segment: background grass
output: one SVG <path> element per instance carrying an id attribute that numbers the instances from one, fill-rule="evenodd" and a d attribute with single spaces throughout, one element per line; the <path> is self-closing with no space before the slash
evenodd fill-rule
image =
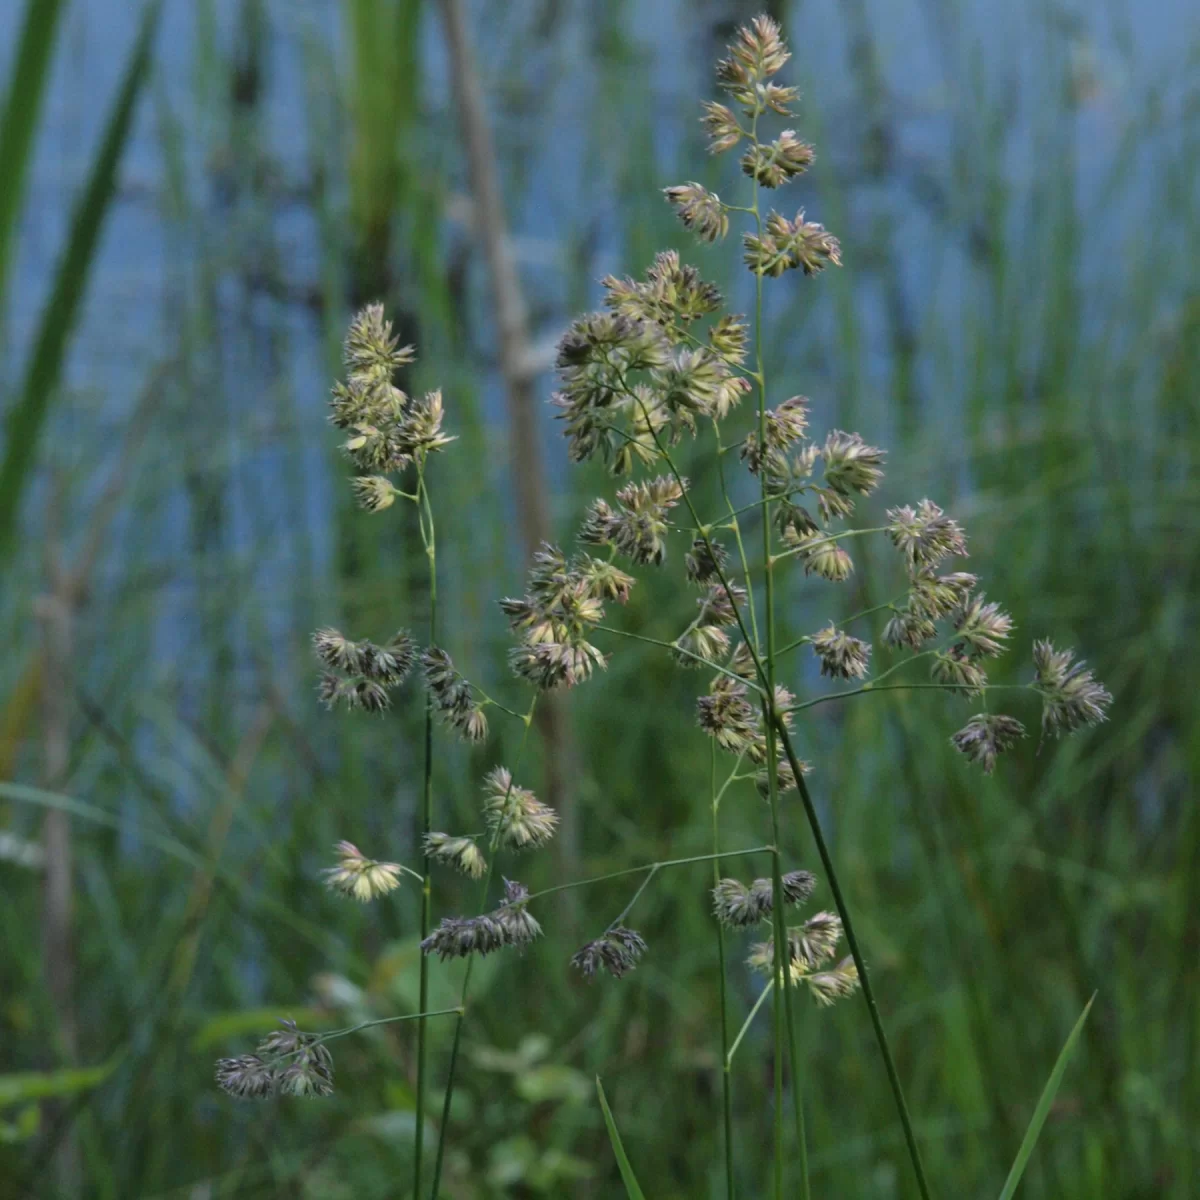
<path id="1" fill-rule="evenodd" d="M 416 1006 L 416 896 L 361 912 L 314 884 L 338 837 L 408 858 L 420 781 L 419 699 L 376 721 L 320 713 L 306 636 L 320 622 L 376 637 L 421 620 L 424 566 L 414 528 L 354 512 L 321 410 L 349 305 L 382 294 L 422 353 L 412 385 L 442 385 L 458 441 L 434 475 L 449 651 L 493 693 L 504 691 L 504 624 L 492 601 L 522 583 L 493 338 L 435 6 L 404 0 L 167 2 L 109 217 L 82 267 L 88 285 L 52 391 L 28 399 L 43 307 L 143 17 L 135 5 L 65 5 L 42 85 L 9 265 L 0 385 L 6 415 L 34 401 L 45 414 L 32 470 L 11 498 L 19 535 L 0 581 L 0 834 L 0 1194 L 49 1196 L 56 1145 L 75 1140 L 87 1196 L 396 1196 L 409 1176 L 415 1032 L 404 1023 L 337 1044 L 338 1096 L 323 1104 L 233 1105 L 211 1086 L 212 1059 L 242 1049 L 280 1014 L 326 1029 Z M 878 697 L 814 709 L 798 734 L 865 944 L 939 1196 L 997 1196 L 1046 1076 L 1088 996 L 1099 993 L 1020 1192 L 1056 1200 L 1193 1196 L 1200 1124 L 1200 856 L 1196 469 L 1200 451 L 1199 25 L 1185 5 L 808 2 L 781 8 L 805 95 L 799 127 L 822 157 L 795 199 L 842 237 L 847 266 L 813 285 L 769 287 L 770 369 L 780 392 L 812 397 L 816 426 L 852 428 L 892 451 L 883 503 L 934 496 L 968 524 L 975 568 L 1014 615 L 1023 652 L 1036 635 L 1079 646 L 1116 697 L 1109 726 L 1040 754 L 1031 739 L 987 781 L 964 768 L 946 741 L 965 713 L 943 699 Z M 647 1196 L 709 1196 L 721 1191 L 714 957 L 703 866 L 661 875 L 638 908 L 651 953 L 628 980 L 584 986 L 565 964 L 628 898 L 618 882 L 541 913 L 548 935 L 522 960 L 483 960 L 447 1166 L 447 1196 L 612 1196 L 620 1183 L 592 1082 L 598 1073 Z M 537 338 L 552 341 L 608 270 L 639 271 L 655 250 L 675 244 L 744 306 L 747 281 L 677 231 L 656 189 L 692 177 L 730 192 L 737 184 L 704 156 L 694 118 L 710 62 L 748 6 L 702 3 L 475 6 L 473 25 Z M 708 747 L 691 719 L 698 678 L 620 645 L 606 677 L 571 698 L 582 853 L 587 874 L 707 850 Z M 800 1020 L 814 1193 L 859 1200 L 914 1194 L 864 1010 L 856 1003 Z M 121 492 L 74 621 L 68 777 L 45 792 L 39 688 L 46 545 L 78 563 L 114 474 Z M 68 805 L 74 844 L 77 1062 L 65 1053 L 43 980 L 39 836 L 46 811 Z M 735 1114 L 742 1194 L 764 1188 L 771 1071 L 766 1021 L 739 1050 Z M 851 588 L 796 582 L 787 598 L 784 638 L 891 594 L 886 562 L 862 561 Z M 514 750 L 510 729 L 476 752 L 441 742 L 436 799 L 446 827 L 468 822 L 482 772 Z M 591 470 L 568 470 L 547 408 L 543 424 L 561 537 L 603 483 Z M 666 577 L 639 585 L 625 620 L 647 636 L 671 637 L 689 603 Z M 726 804 L 728 845 L 758 843 L 761 803 L 749 791 Z M 17 4 L 0 14 L 0 95 L 19 74 Z M 758 994 L 734 945 L 730 983 L 736 1021 Z M 430 1007 L 456 1002 L 458 974 L 435 970 Z M 789 851 L 814 865 L 799 812 L 788 814 Z M 531 888 L 560 881 L 553 857 L 529 863 Z M 439 911 L 467 902 L 468 891 L 439 876 Z M 433 1025 L 434 1076 L 444 1070 L 450 1027 Z M 820 686 L 799 657 L 789 669 L 798 691 Z"/>

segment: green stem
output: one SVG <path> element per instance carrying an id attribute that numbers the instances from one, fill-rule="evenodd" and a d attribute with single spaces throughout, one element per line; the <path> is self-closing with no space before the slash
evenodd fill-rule
<path id="1" fill-rule="evenodd" d="M 733 1058 L 743 1039 L 753 1022 L 757 1014 L 769 996 L 773 993 L 775 985 L 773 978 L 768 983 L 750 1011 L 726 1056 L 726 1064 L 727 1070 L 732 1063 Z"/>
<path id="2" fill-rule="evenodd" d="M 421 897 L 420 934 L 422 942 L 429 934 L 432 908 L 431 861 L 425 849 L 425 838 L 432 831 L 433 819 L 432 781 L 433 761 L 433 698 L 427 694 L 425 706 L 423 784 L 421 816 L 422 888 Z M 417 494 L 419 526 L 429 566 L 429 645 L 437 644 L 437 593 L 436 542 L 432 508 L 424 475 L 424 460 L 419 469 Z M 413 1193 L 415 1200 L 420 1197 L 422 1185 L 428 1046 L 426 1021 L 420 1020 L 417 1032 L 417 1078 L 416 1082 Z M 419 1011 L 427 1009 L 429 984 L 429 963 L 426 955 L 421 953 L 419 965 Z"/>
<path id="3" fill-rule="evenodd" d="M 836 534 L 827 534 L 818 538 L 814 538 L 804 544 L 787 549 L 774 556 L 774 561 L 781 561 L 797 554 L 806 553 L 822 546 L 833 544 L 845 539 L 888 531 L 888 527 L 872 527 L 870 528 L 846 530 Z"/>
<path id="4" fill-rule="evenodd" d="M 770 511 L 771 499 L 765 470 L 760 472 L 762 545 L 765 580 L 766 674 L 763 713 L 767 744 L 766 764 L 772 840 L 777 852 L 772 856 L 773 922 L 775 931 L 774 976 L 774 1082 L 775 1200 L 782 1200 L 784 1187 L 784 1053 L 788 1050 L 796 1112 L 801 1114 L 800 1085 L 791 1002 L 792 989 L 785 985 L 785 960 L 788 944 L 779 849 L 780 841 L 777 747 L 774 724 L 776 639 L 774 615 L 775 590 Z M 767 447 L 767 400 L 763 353 L 763 275 L 755 271 L 755 325 L 754 336 L 758 408 L 758 445 Z M 758 181 L 754 178 L 752 212 L 759 238 L 762 234 Z M 807 1156 L 802 1144 L 803 1196 L 808 1197 Z M 752 143 L 757 147 L 757 113 L 752 126 Z M 797 1133 L 803 1137 L 802 1118 Z"/>
<path id="5" fill-rule="evenodd" d="M 590 878 L 557 885 L 531 894 L 522 903 L 526 903 L 556 893 L 645 872 L 655 872 L 670 867 L 712 861 L 716 859 L 732 856 L 774 852 L 774 846 L 764 845 L 714 854 L 706 854 L 670 860 L 665 860 L 625 869 Z"/>
<path id="6" fill-rule="evenodd" d="M 737 516 L 742 510 L 735 510 L 727 488 L 719 425 L 714 418 L 713 426 L 716 437 L 718 458 L 718 473 L 721 490 L 727 509 L 738 552 L 747 594 L 747 607 L 749 611 L 756 651 L 761 647 L 749 564 Z"/>
<path id="7" fill-rule="evenodd" d="M 746 680 L 732 671 L 678 646 L 674 643 L 598 624 L 593 629 L 629 639 L 640 641 L 658 646 L 693 659 L 707 667 L 758 690 L 758 685 Z"/>
<path id="8" fill-rule="evenodd" d="M 722 1094 L 725 1174 L 727 1200 L 734 1200 L 735 1194 L 733 1132 L 732 1085 L 731 1081 L 724 929 L 720 922 L 716 921 L 719 980 L 719 994 L 722 1065 Z M 718 791 L 716 785 L 716 742 L 710 740 L 710 781 L 713 845 L 713 885 L 718 886 L 721 878 L 720 864 L 719 807 L 724 788 Z"/>
<path id="9" fill-rule="evenodd" d="M 859 688 L 827 694 L 789 707 L 786 711 L 792 713 L 804 710 L 826 702 L 854 697 L 859 695 L 894 690 L 916 690 L 929 689 L 942 691 L 963 692 L 963 687 L 954 684 L 932 683 L 888 684 L 881 686 L 869 683 Z M 1041 691 L 1033 684 L 985 684 L 972 691 L 1016 690 L 1031 691 L 1040 695 Z"/>
<path id="10" fill-rule="evenodd" d="M 439 1010 L 421 1011 L 415 1013 L 368 1020 L 317 1036 L 297 1050 L 282 1054 L 270 1060 L 272 1063 L 285 1061 L 290 1058 L 303 1053 L 315 1046 L 356 1033 L 369 1028 L 406 1021 L 416 1020 L 421 1023 L 418 1028 L 422 1027 L 427 1019 L 440 1016 L 459 1014 L 462 1009 L 456 1007 Z"/>
<path id="11" fill-rule="evenodd" d="M 859 977 L 860 983 L 901 1122 L 906 1144 L 922 1200 L 930 1200 L 930 1192 L 903 1090 L 879 1012 L 864 958 L 861 952 L 850 915 L 810 792 L 805 781 L 782 714 L 773 712 L 772 722 L 793 772 L 805 811 Z"/>
<path id="12" fill-rule="evenodd" d="M 835 623 L 837 627 L 843 628 L 860 619 L 878 612 L 893 609 L 896 604 L 904 598 L 905 593 L 888 602 L 861 610 Z M 803 645 L 812 641 L 811 635 L 805 635 L 787 644 L 777 652 L 780 657 Z"/>
<path id="13" fill-rule="evenodd" d="M 444 1159 L 452 1100 L 456 1079 L 456 1070 L 475 956 L 471 955 L 467 960 L 460 997 L 459 1016 L 456 1022 L 450 1058 L 435 1160 L 431 1193 L 431 1200 L 437 1200 Z M 506 803 L 523 757 L 538 697 L 536 691 L 524 719 L 525 726 L 504 799 Z M 498 846 L 499 830 L 490 839 L 487 871 L 482 885 L 479 912 L 485 912 L 488 892 L 493 877 Z"/>

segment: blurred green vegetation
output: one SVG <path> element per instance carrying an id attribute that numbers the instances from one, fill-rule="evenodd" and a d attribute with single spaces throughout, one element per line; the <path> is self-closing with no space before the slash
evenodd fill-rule
<path id="1" fill-rule="evenodd" d="M 284 7 L 259 0 L 167 6 L 145 77 L 137 63 L 138 6 L 104 36 L 105 88 L 85 101 L 105 121 L 62 153 L 61 104 L 102 20 L 84 6 L 31 3 L 7 23 L 0 196 L 2 405 L 7 419 L 0 501 L 18 533 L 0 573 L 0 1185 L 0 1195 L 55 1197 L 62 1146 L 73 1147 L 79 1196 L 404 1196 L 412 1141 L 415 1032 L 407 1022 L 334 1043 L 339 1091 L 327 1102 L 235 1105 L 212 1086 L 212 1059 L 243 1050 L 280 1015 L 317 1030 L 416 1009 L 416 895 L 359 910 L 315 884 L 338 838 L 408 861 L 420 784 L 420 699 L 377 721 L 319 712 L 306 637 L 321 622 L 377 637 L 423 621 L 423 566 L 413 528 L 352 510 L 321 411 L 349 304 L 380 294 L 421 351 L 413 386 L 442 385 L 456 442 L 433 474 L 448 651 L 493 694 L 505 693 L 504 623 L 493 602 L 523 581 L 489 325 L 435 6 L 404 0 Z M 1193 792 L 1200 751 L 1200 528 L 1192 508 L 1200 459 L 1200 77 L 1200 28 L 1183 20 L 1146 52 L 1134 4 L 1079 17 L 1046 5 L 918 4 L 920 38 L 884 3 L 785 11 L 805 96 L 801 126 L 823 157 L 801 201 L 844 240 L 846 267 L 807 287 L 770 288 L 770 367 L 779 395 L 809 393 L 818 426 L 851 427 L 892 452 L 883 504 L 933 496 L 968 525 L 976 571 L 1014 614 L 1023 650 L 1010 655 L 1015 678 L 1036 635 L 1078 647 L 1116 697 L 1110 725 L 1039 754 L 1032 738 L 987 780 L 968 770 L 947 743 L 966 709 L 920 693 L 817 708 L 797 731 L 877 986 L 938 1195 L 998 1196 L 1046 1076 L 1085 1002 L 1099 993 L 1019 1193 L 1056 1200 L 1190 1198 L 1200 1177 L 1200 815 Z M 447 1163 L 446 1196 L 614 1196 L 621 1185 L 593 1082 L 598 1073 L 647 1196 L 716 1196 L 722 1189 L 714 947 L 703 867 L 661 874 L 637 910 L 651 953 L 629 979 L 581 984 L 566 962 L 629 898 L 619 881 L 540 913 L 548 935 L 522 959 L 481 961 Z M 688 245 L 656 191 L 685 177 L 716 181 L 693 120 L 721 40 L 753 10 L 709 0 L 699 6 L 533 3 L 476 13 L 475 28 L 532 316 L 551 340 L 609 270 L 637 271 L 671 244 L 740 298 L 728 253 Z M 708 850 L 708 746 L 692 720 L 698 678 L 628 644 L 569 704 L 579 754 L 573 784 L 586 874 Z M 799 1021 L 814 1193 L 852 1200 L 915 1195 L 866 1014 L 856 1002 Z M 73 1039 L 45 982 L 43 821 L 67 813 L 73 854 Z M 735 1104 L 740 1194 L 761 1195 L 767 1181 L 771 1061 L 766 1021 L 738 1052 Z M 66 768 L 47 768 L 46 607 L 59 562 L 83 571 L 60 688 L 69 698 Z M 436 774 L 439 825 L 468 827 L 482 772 L 513 751 L 512 729 L 498 727 L 486 748 L 469 752 L 443 738 Z M 866 560 L 845 590 L 797 580 L 787 596 L 784 638 L 889 596 L 888 564 Z M 648 636 L 672 637 L 692 602 L 667 574 L 639 585 L 623 621 Z M 564 538 L 602 481 L 591 469 L 567 471 L 555 445 L 556 526 Z M 762 804 L 750 789 L 725 803 L 727 845 L 761 841 Z M 758 995 L 733 946 L 730 983 L 735 1023 Z M 457 1002 L 455 964 L 433 970 L 430 1008 Z M 457 912 L 474 890 L 439 876 L 436 912 Z M 814 866 L 800 812 L 788 813 L 788 855 Z M 528 866 L 532 889 L 561 881 L 550 855 Z M 435 1089 L 452 1029 L 431 1024 Z M 820 686 L 799 660 L 788 669 L 799 692 Z M 710 462 L 689 465 L 700 489 L 715 487 Z M 38 222 L 49 197 L 76 218 Z M 103 177 L 120 166 L 125 184 L 110 202 Z M 121 105 L 138 105 L 127 147 Z"/>

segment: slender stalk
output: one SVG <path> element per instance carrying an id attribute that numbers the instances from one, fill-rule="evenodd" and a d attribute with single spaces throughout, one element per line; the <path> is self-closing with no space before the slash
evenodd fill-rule
<path id="1" fill-rule="evenodd" d="M 785 712 L 793 713 L 835 700 L 846 699 L 865 694 L 895 690 L 935 690 L 957 692 L 964 691 L 961 686 L 954 684 L 932 683 L 901 683 L 880 685 L 869 683 L 858 688 L 827 694 L 790 706 Z M 985 692 L 996 690 L 1023 690 L 1041 694 L 1041 690 L 1031 684 L 985 684 L 971 691 Z"/>
<path id="2" fill-rule="evenodd" d="M 802 1195 L 808 1200 L 809 1187 L 792 1004 L 792 990 L 786 981 L 788 947 L 779 849 L 780 841 L 777 747 L 774 724 L 776 639 L 774 612 L 774 559 L 772 555 L 770 496 L 766 470 L 760 472 L 762 543 L 765 583 L 764 623 L 766 632 L 764 720 L 767 744 L 766 762 L 772 843 L 777 847 L 772 859 L 774 946 L 773 962 L 775 989 L 774 1001 L 775 1193 L 777 1200 L 782 1200 L 784 1184 L 784 1052 L 789 1053 L 802 1171 Z M 767 400 L 763 353 L 763 275 L 755 271 L 755 315 L 754 338 L 758 409 L 758 434 L 760 446 L 767 446 Z M 758 180 L 754 178 L 752 212 L 759 238 L 762 234 Z M 750 133 L 753 144 L 757 147 L 757 113 Z"/>
<path id="3" fill-rule="evenodd" d="M 728 516 L 737 547 L 747 594 L 747 603 L 756 651 L 761 647 L 749 564 L 737 517 L 744 509 L 734 509 L 728 490 L 725 474 L 723 452 L 719 426 L 718 422 L 714 419 L 713 426 L 717 444 L 718 475 L 722 493 L 728 512 Z M 754 509 L 757 505 L 748 506 Z"/>
<path id="4" fill-rule="evenodd" d="M 735 1200 L 733 1134 L 732 1084 L 731 1080 L 724 931 L 720 922 L 716 921 L 719 980 L 719 991 L 722 1067 L 722 1096 L 724 1139 L 724 1156 L 727 1200 Z M 710 739 L 710 782 L 713 842 L 713 882 L 715 887 L 719 884 L 721 876 L 720 865 L 719 809 L 721 793 L 716 788 L 716 742 Z"/>
<path id="5" fill-rule="evenodd" d="M 314 1046 L 345 1037 L 373 1027 L 415 1020 L 420 1023 L 418 1028 L 422 1028 L 427 1019 L 441 1016 L 461 1014 L 461 1008 L 453 1007 L 445 1009 L 426 1011 L 367 1020 L 317 1036 L 297 1050 L 279 1055 L 271 1062 L 280 1062 L 299 1054 L 303 1054 Z"/>
<path id="6" fill-rule="evenodd" d="M 746 855 L 760 853 L 774 853 L 774 846 L 762 845 L 731 851 L 725 851 L 718 854 L 706 854 L 656 862 L 613 872 L 598 876 L 553 886 L 530 894 L 524 903 L 560 892 L 616 879 L 643 872 L 655 872 L 670 867 L 712 861 L 729 856 Z"/>
<path id="7" fill-rule="evenodd" d="M 436 1152 L 431 1193 L 431 1200 L 437 1200 L 446 1144 L 452 1098 L 456 1080 L 456 1070 L 475 956 L 471 955 L 467 960 L 460 997 L 459 1016 L 455 1026 Z M 524 718 L 525 725 L 505 798 L 511 791 L 524 754 L 539 695 L 535 692 L 528 711 Z M 485 911 L 488 893 L 494 873 L 499 834 L 498 829 L 492 836 L 489 847 L 487 872 L 482 885 L 479 911 Z"/>
<path id="8" fill-rule="evenodd" d="M 839 628 L 843 628 L 851 624 L 855 621 L 878 612 L 891 609 L 904 598 L 904 593 L 888 602 L 861 610 L 835 623 Z M 806 635 L 798 638 L 779 649 L 778 654 L 781 657 L 800 646 L 811 642 L 811 635 Z"/>
<path id="9" fill-rule="evenodd" d="M 861 987 L 887 1073 L 908 1151 L 922 1200 L 930 1200 L 931 1196 L 905 1097 L 878 1008 L 871 983 L 829 849 L 825 841 L 818 816 L 781 713 L 773 712 L 772 721 L 786 756 L 794 773 L 803 805 L 859 977 Z"/>
<path id="10" fill-rule="evenodd" d="M 674 643 L 598 624 L 594 628 L 599 631 L 634 640 L 641 641 L 661 647 L 694 659 L 706 667 L 756 689 L 760 690 L 757 685 L 744 679 L 732 671 L 678 646 Z"/>
<path id="11" fill-rule="evenodd" d="M 774 990 L 775 984 L 772 978 L 768 983 L 750 1011 L 726 1056 L 726 1062 L 727 1070 L 731 1063 L 736 1052 L 762 1006 Z"/>
<path id="12" fill-rule="evenodd" d="M 432 904 L 431 887 L 431 861 L 425 850 L 425 838 L 432 831 L 433 819 L 432 784 L 433 756 L 433 700 L 427 691 L 425 708 L 423 786 L 420 828 L 423 875 L 421 897 L 420 931 L 422 942 L 430 932 Z M 417 492 L 420 530 L 429 566 L 429 645 L 437 644 L 437 593 L 436 542 L 433 515 L 422 461 L 418 478 Z M 413 1183 L 413 1196 L 418 1199 L 422 1188 L 425 1103 L 428 1051 L 426 1021 L 420 1019 L 417 1032 L 417 1065 Z M 419 965 L 419 1012 L 425 1012 L 428 1003 L 429 965 L 427 956 L 422 952 Z"/>

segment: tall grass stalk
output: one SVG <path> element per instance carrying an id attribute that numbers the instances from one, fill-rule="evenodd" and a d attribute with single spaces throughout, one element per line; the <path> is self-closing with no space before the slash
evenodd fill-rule
<path id="1" fill-rule="evenodd" d="M 433 829 L 433 699 L 426 695 L 423 740 L 423 775 L 419 843 L 423 850 L 420 919 L 420 933 L 422 942 L 430 932 L 432 905 L 432 864 L 426 840 Z M 430 645 L 437 644 L 437 573 L 435 524 L 424 468 L 418 474 L 417 497 L 420 534 L 428 561 L 429 585 L 428 636 Z M 426 1021 L 421 1019 L 417 1031 L 417 1064 L 413 1176 L 413 1197 L 421 1197 L 428 1051 Z M 424 1012 L 428 1008 L 429 960 L 422 954 L 419 965 L 419 1011 Z"/>

